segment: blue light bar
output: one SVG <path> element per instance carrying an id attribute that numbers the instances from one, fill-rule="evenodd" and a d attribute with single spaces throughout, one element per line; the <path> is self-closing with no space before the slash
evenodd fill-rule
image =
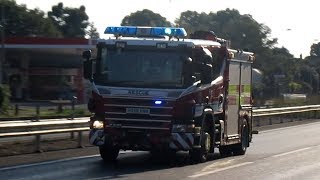
<path id="1" fill-rule="evenodd" d="M 154 103 L 157 105 L 161 105 L 162 103 L 162 101 L 158 100 L 157 99 Z"/>
<path id="2" fill-rule="evenodd" d="M 104 33 L 104 34 L 108 34 L 123 35 L 136 35 L 137 31 L 137 27 L 129 26 L 122 26 L 118 27 L 107 27 Z"/>
<path id="3" fill-rule="evenodd" d="M 152 34 L 150 35 L 156 35 L 154 36 L 160 35 L 164 35 L 178 37 L 183 37 L 187 36 L 187 34 L 184 28 L 179 28 L 163 27 L 154 27 L 156 28 L 152 28 L 150 33 Z"/>
<path id="4" fill-rule="evenodd" d="M 161 27 L 144 27 L 126 26 L 121 26 L 117 27 L 107 27 L 104 33 L 106 34 L 110 34 L 128 36 L 166 36 L 183 37 L 187 36 L 187 34 L 184 28 Z"/>

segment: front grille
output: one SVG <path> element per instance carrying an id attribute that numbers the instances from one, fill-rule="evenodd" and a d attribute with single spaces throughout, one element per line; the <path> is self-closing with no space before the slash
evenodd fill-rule
<path id="1" fill-rule="evenodd" d="M 129 129 L 150 129 L 169 130 L 172 120 L 172 115 L 174 100 L 163 100 L 164 103 L 160 105 L 154 105 L 154 99 L 150 99 L 142 98 L 144 99 L 132 98 L 127 98 L 125 97 L 121 98 L 117 97 L 115 98 L 111 97 L 106 99 L 106 103 L 104 105 L 106 121 L 107 119 L 111 127 Z M 127 108 L 141 108 L 150 110 L 150 114 L 128 113 L 126 112 Z"/>

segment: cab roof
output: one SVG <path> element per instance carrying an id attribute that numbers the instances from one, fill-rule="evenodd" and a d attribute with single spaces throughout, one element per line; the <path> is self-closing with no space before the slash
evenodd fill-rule
<path id="1" fill-rule="evenodd" d="M 99 43 L 103 43 L 107 45 L 114 45 L 118 42 L 123 42 L 127 44 L 125 45 L 140 46 L 157 46 L 157 44 L 165 44 L 170 47 L 181 46 L 191 47 L 202 46 L 216 46 L 220 47 L 222 45 L 218 42 L 209 40 L 195 39 L 178 39 L 160 38 L 156 38 L 148 37 L 144 38 L 138 37 L 132 37 L 112 38 L 111 37 L 108 39 L 101 39 L 97 42 Z"/>

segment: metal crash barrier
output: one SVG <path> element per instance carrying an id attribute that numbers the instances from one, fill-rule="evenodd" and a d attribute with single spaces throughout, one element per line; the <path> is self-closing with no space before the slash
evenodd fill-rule
<path id="1" fill-rule="evenodd" d="M 78 119 L 68 120 L 64 119 L 33 121 L 12 121 L 0 122 L 0 138 L 18 137 L 25 136 L 35 136 L 35 151 L 41 152 L 41 135 L 51 134 L 58 133 L 63 133 L 78 132 L 78 146 L 83 148 L 83 132 L 89 130 L 89 118 L 80 118 Z M 257 126 L 271 125 L 275 119 L 280 123 L 284 123 L 284 117 L 288 121 L 292 122 L 294 118 L 303 119 L 296 114 L 306 113 L 303 118 L 311 118 L 311 116 L 318 119 L 317 113 L 320 109 L 320 105 L 310 105 L 306 106 L 287 107 L 279 108 L 275 108 L 253 109 L 253 115 L 254 125 Z"/>

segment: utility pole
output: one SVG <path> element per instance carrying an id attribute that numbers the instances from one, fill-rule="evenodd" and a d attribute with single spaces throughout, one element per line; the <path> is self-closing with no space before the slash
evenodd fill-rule
<path id="1" fill-rule="evenodd" d="M 0 84 L 3 84 L 3 65 L 5 61 L 5 45 L 4 47 L 5 39 L 5 13 L 4 11 L 5 9 L 3 4 L 1 7 L 1 27 L 0 25 L 1 31 L 1 49 L 0 66 Z"/>

